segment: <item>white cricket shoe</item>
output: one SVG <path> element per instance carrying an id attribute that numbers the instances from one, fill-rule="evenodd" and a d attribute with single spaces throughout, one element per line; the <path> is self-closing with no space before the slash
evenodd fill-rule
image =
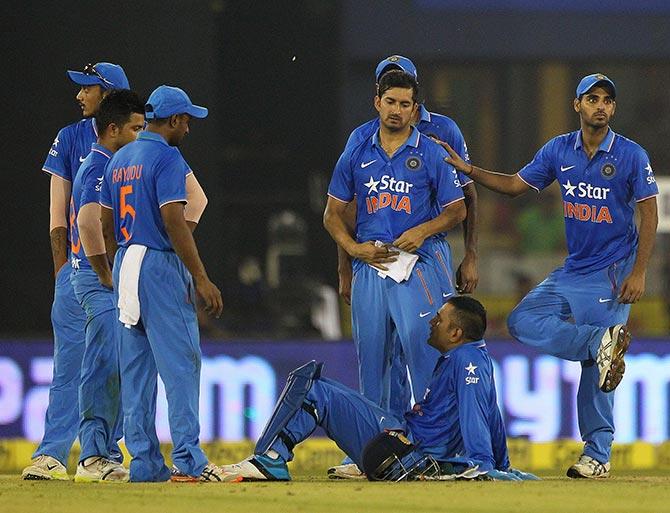
<path id="1" fill-rule="evenodd" d="M 224 470 L 239 476 L 242 481 L 290 481 L 291 477 L 286 462 L 282 459 L 278 457 L 272 458 L 266 454 L 264 455 L 253 455 L 237 463 L 223 466 Z"/>
<path id="2" fill-rule="evenodd" d="M 570 467 L 567 472 L 567 476 L 571 478 L 605 478 L 609 477 L 611 467 L 610 462 L 601 463 L 589 456 L 582 454 L 577 462 Z"/>
<path id="3" fill-rule="evenodd" d="M 227 471 L 222 467 L 208 462 L 199 476 L 191 476 L 180 471 L 177 467 L 173 466 L 170 481 L 175 482 L 238 482 L 242 480 L 242 477 L 236 474 Z"/>
<path id="4" fill-rule="evenodd" d="M 40 455 L 33 460 L 32 463 L 23 470 L 22 475 L 22 479 L 27 480 L 69 480 L 70 478 L 64 465 L 54 458 L 47 455 Z"/>
<path id="5" fill-rule="evenodd" d="M 622 379 L 625 371 L 625 367 L 624 356 L 630 344 L 631 338 L 630 332 L 626 326 L 622 324 L 618 324 L 607 329 L 601 340 L 598 350 L 596 360 L 599 372 L 599 388 L 604 392 L 611 392 L 618 386 Z"/>
<path id="6" fill-rule="evenodd" d="M 366 476 L 359 468 L 354 462 L 349 464 L 344 464 L 331 467 L 328 469 L 327 474 L 329 479 L 341 479 L 358 480 L 362 480 L 366 479 Z"/>
<path id="7" fill-rule="evenodd" d="M 121 483 L 129 481 L 129 471 L 122 465 L 116 462 L 107 459 L 103 457 L 99 457 L 87 465 L 81 462 L 77 465 L 77 470 L 73 481 L 79 483 L 96 483 L 98 482 Z"/>

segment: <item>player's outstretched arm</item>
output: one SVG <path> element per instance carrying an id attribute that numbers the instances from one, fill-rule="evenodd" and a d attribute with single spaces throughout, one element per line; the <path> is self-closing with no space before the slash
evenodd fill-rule
<path id="1" fill-rule="evenodd" d="M 635 263 L 631 272 L 622 283 L 619 298 L 620 303 L 636 303 L 644 295 L 646 280 L 646 273 L 649 261 L 653 250 L 658 222 L 657 203 L 655 196 L 636 203 L 640 216 L 639 241 L 637 254 Z"/>
<path id="2" fill-rule="evenodd" d="M 55 175 L 51 175 L 50 186 L 50 239 L 54 268 L 54 277 L 67 261 L 67 232 L 68 222 L 67 217 L 69 201 L 71 193 L 71 183 L 67 180 Z"/>
<path id="3" fill-rule="evenodd" d="M 85 254 L 98 277 L 101 284 L 106 287 L 113 288 L 112 275 L 106 251 L 101 220 L 101 207 L 98 203 L 92 202 L 82 206 L 77 217 L 77 223 L 80 237 L 84 250 Z"/>
<path id="4" fill-rule="evenodd" d="M 175 251 L 193 277 L 194 283 L 197 291 L 205 302 L 205 310 L 216 317 L 220 317 L 223 309 L 223 301 L 220 291 L 209 279 L 199 255 L 193 236 L 184 216 L 184 205 L 180 202 L 172 202 L 160 207 L 161 215 L 168 235 Z"/>
<path id="5" fill-rule="evenodd" d="M 468 176 L 478 183 L 494 191 L 514 197 L 523 194 L 529 190 L 530 186 L 520 179 L 518 175 L 511 175 L 487 170 L 475 166 L 466 162 L 445 142 L 436 140 L 436 142 L 446 149 L 451 156 L 445 160 L 462 173 Z"/>
<path id="6" fill-rule="evenodd" d="M 463 260 L 459 266 L 456 273 L 456 287 L 459 293 L 464 294 L 472 293 L 476 289 L 478 282 L 477 253 L 478 237 L 478 197 L 475 185 L 474 183 L 469 183 L 462 188 L 465 200 L 466 212 L 466 217 L 462 223 L 463 229 L 464 244 L 465 252 Z"/>
<path id="7" fill-rule="evenodd" d="M 397 259 L 398 252 L 390 250 L 387 246 L 376 246 L 373 241 L 358 243 L 353 239 L 347 227 L 346 216 L 347 202 L 341 201 L 329 196 L 324 213 L 323 222 L 324 226 L 338 246 L 345 250 L 347 254 L 354 258 L 357 258 L 382 270 L 387 270 L 383 264 L 392 262 Z"/>
<path id="8" fill-rule="evenodd" d="M 462 222 L 466 215 L 466 209 L 464 201 L 460 199 L 446 206 L 438 216 L 428 221 L 407 230 L 397 239 L 393 243 L 394 246 L 405 251 L 414 252 L 422 245 L 426 238 L 431 236 L 451 229 L 458 224 Z"/>

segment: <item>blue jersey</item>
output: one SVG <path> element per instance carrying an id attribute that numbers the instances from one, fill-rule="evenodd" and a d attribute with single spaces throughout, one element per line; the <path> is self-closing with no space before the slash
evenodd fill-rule
<path id="1" fill-rule="evenodd" d="M 442 208 L 452 203 L 463 199 L 455 169 L 444 160 L 448 153 L 414 127 L 406 142 L 389 158 L 379 143 L 379 131 L 356 146 L 345 149 L 335 167 L 328 191 L 331 197 L 347 203 L 356 198 L 357 205 L 356 228 L 356 238 L 358 242 L 379 240 L 385 243 L 391 243 L 407 230 L 435 218 L 432 206 L 435 202 Z M 421 247 L 417 252 L 424 257 L 432 258 L 432 254 Z"/>
<path id="2" fill-rule="evenodd" d="M 113 153 L 103 146 L 96 143 L 91 146 L 91 151 L 80 167 L 73 182 L 70 206 L 70 232 L 71 264 L 73 269 L 92 268 L 85 254 L 79 235 L 77 220 L 78 214 L 83 206 L 90 203 L 99 203 L 99 198 L 105 167 Z"/>
<path id="3" fill-rule="evenodd" d="M 456 457 L 462 457 L 480 465 L 480 470 L 487 471 L 492 469 L 507 470 L 510 466 L 507 449 L 505 429 L 497 403 L 492 363 L 487 351 L 485 342 L 481 340 L 459 346 L 439 358 L 423 399 L 415 404 L 413 409 L 405 414 L 409 431 L 422 452 L 430 454 L 440 462 Z"/>
<path id="4" fill-rule="evenodd" d="M 179 202 L 186 203 L 186 175 L 191 171 L 178 149 L 169 145 L 159 134 L 143 131 L 139 135 L 137 140 L 128 144 L 115 153 L 106 167 L 100 194 L 100 204 L 104 207 L 113 209 L 115 234 L 117 242 L 121 247 L 127 247 L 133 244 L 140 244 L 152 249 L 167 251 L 173 250 L 160 213 L 160 207 L 170 202 Z"/>
<path id="5" fill-rule="evenodd" d="M 97 141 L 97 131 L 94 118 L 86 118 L 62 128 L 58 133 L 52 144 L 42 168 L 43 171 L 49 174 L 58 176 L 72 183 L 81 164 L 90 152 L 92 144 Z M 68 244 L 68 256 L 70 255 L 71 235 L 71 212 L 69 217 L 69 224 L 68 237 L 70 244 Z"/>
<path id="6" fill-rule="evenodd" d="M 424 105 L 419 105 L 419 121 L 415 127 L 423 134 L 429 137 L 438 139 L 448 143 L 466 162 L 470 162 L 467 146 L 461 131 L 455 121 L 446 116 L 436 113 L 429 112 Z M 355 128 L 351 133 L 345 146 L 345 149 L 356 146 L 373 135 L 379 128 L 380 125 L 379 116 Z M 471 183 L 472 179 L 458 171 L 458 176 L 461 186 Z"/>
<path id="7" fill-rule="evenodd" d="M 604 268 L 636 251 L 638 242 L 638 232 L 634 221 L 635 203 L 657 195 L 658 189 L 648 156 L 645 150 L 636 143 L 610 130 L 590 161 L 582 147 L 581 130 L 556 137 L 542 147 L 531 162 L 518 172 L 518 176 L 531 187 L 539 191 L 557 180 L 561 186 L 567 243 L 569 254 L 565 263 L 565 270 L 585 273 Z"/>
<path id="8" fill-rule="evenodd" d="M 91 150 L 91 145 L 97 141 L 97 131 L 94 118 L 86 118 L 65 127 L 60 130 L 54 141 L 42 168 L 46 172 L 60 177 L 72 183 L 78 169 Z"/>

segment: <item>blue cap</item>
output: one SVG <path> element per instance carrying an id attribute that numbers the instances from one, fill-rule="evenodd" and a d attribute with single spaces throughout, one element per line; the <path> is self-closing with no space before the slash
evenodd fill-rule
<path id="1" fill-rule="evenodd" d="M 377 65 L 375 73 L 377 83 L 378 83 L 382 74 L 390 69 L 399 69 L 413 76 L 415 80 L 418 80 L 417 71 L 415 66 L 411 60 L 405 57 L 398 55 L 392 55 L 383 60 Z"/>
<path id="2" fill-rule="evenodd" d="M 612 90 L 612 96 L 616 98 L 616 87 L 613 81 L 603 74 L 599 73 L 589 75 L 585 76 L 579 83 L 576 89 L 576 97 L 579 98 L 586 93 L 596 85 L 602 82 L 610 86 Z"/>
<path id="3" fill-rule="evenodd" d="M 87 64 L 84 68 L 83 72 L 67 70 L 68 77 L 75 83 L 82 86 L 87 86 L 98 85 L 105 89 L 130 89 L 129 83 L 123 68 L 119 65 L 106 62 L 101 62 L 94 64 Z"/>
<path id="4" fill-rule="evenodd" d="M 146 119 L 163 119 L 174 115 L 186 113 L 195 118 L 205 118 L 208 114 L 208 109 L 204 107 L 198 106 L 193 104 L 185 91 L 177 87 L 162 85 L 153 91 L 149 97 L 145 106 L 145 115 Z"/>

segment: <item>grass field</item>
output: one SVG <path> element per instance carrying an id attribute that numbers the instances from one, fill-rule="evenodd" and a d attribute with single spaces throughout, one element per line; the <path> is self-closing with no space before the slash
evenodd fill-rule
<path id="1" fill-rule="evenodd" d="M 294 475 L 294 481 L 287 483 L 176 484 L 75 484 L 71 482 L 48 482 L 22 481 L 18 475 L 0 475 L 0 513 L 87 513 L 104 511 L 162 513 L 197 512 L 253 513 L 276 512 L 385 512 L 405 511 L 412 512 L 490 512 L 593 513 L 600 512 L 657 513 L 670 512 L 670 472 L 629 472 L 616 473 L 611 479 L 598 481 L 570 480 L 557 473 L 543 474 L 544 481 L 515 483 L 495 482 L 415 483 L 378 483 L 343 481 L 330 481 L 323 475 Z"/>

